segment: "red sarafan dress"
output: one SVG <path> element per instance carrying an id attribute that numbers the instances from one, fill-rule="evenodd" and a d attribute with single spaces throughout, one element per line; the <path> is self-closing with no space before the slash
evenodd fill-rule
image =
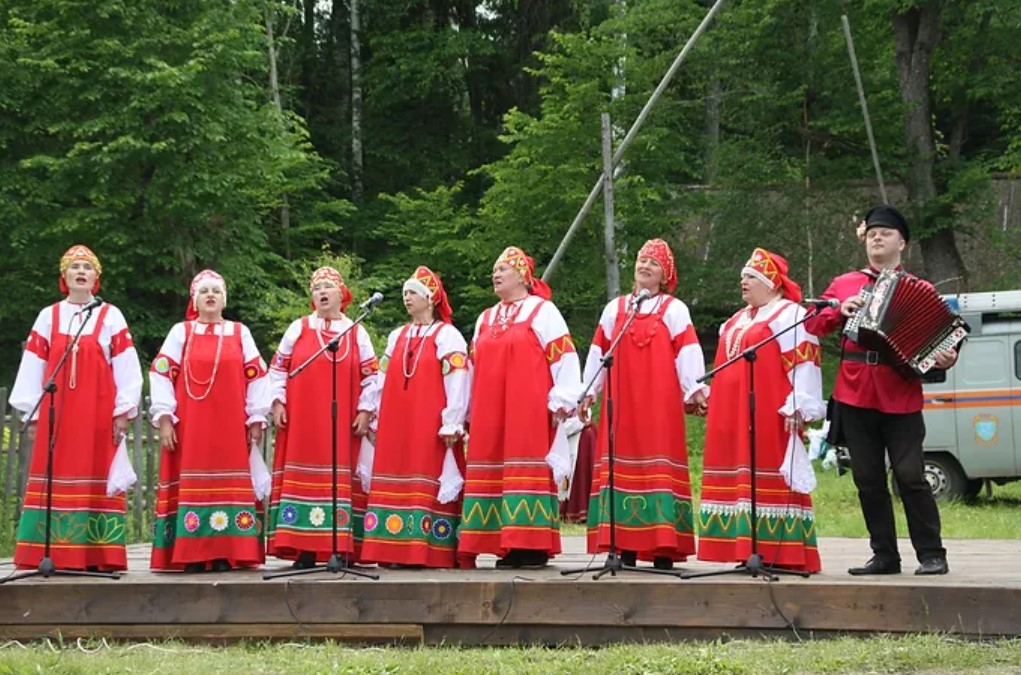
<path id="1" fill-rule="evenodd" d="M 461 434 L 467 410 L 470 381 L 467 366 L 467 347 L 464 339 L 451 324 L 437 322 L 427 326 L 407 325 L 391 333 L 380 370 L 382 394 L 370 494 L 364 523 L 365 537 L 362 553 L 363 560 L 387 564 L 432 567 L 453 567 L 455 563 L 456 533 L 461 513 L 460 491 L 465 470 L 463 449 L 459 443 L 448 449 L 441 436 Z"/>
<path id="2" fill-rule="evenodd" d="M 248 423 L 264 423 L 269 409 L 269 386 L 266 367 L 246 326 L 236 322 L 207 323 L 189 321 L 175 325 L 149 370 L 154 425 L 164 414 L 174 415 L 178 447 L 172 451 L 162 448 L 151 568 L 155 570 L 183 570 L 186 565 L 224 559 L 234 568 L 254 567 L 264 563 L 260 508 L 254 493 L 249 458 Z"/>
<path id="3" fill-rule="evenodd" d="M 287 414 L 287 425 L 277 430 L 273 468 L 273 490 L 269 512 L 268 547 L 270 555 L 286 559 L 297 559 L 302 552 L 312 552 L 318 562 L 327 562 L 333 551 L 333 456 L 331 420 L 332 370 L 336 367 L 337 389 L 337 519 L 338 551 L 359 560 L 362 540 L 362 523 L 367 497 L 353 471 L 363 440 L 354 435 L 352 425 L 359 411 L 375 412 L 378 406 L 377 372 L 378 365 L 368 333 L 360 324 L 340 338 L 336 354 L 326 351 L 295 377 L 288 376 L 337 335 L 352 325 L 348 317 L 330 320 L 313 314 L 295 321 L 287 329 L 271 364 L 272 398 L 284 402 Z"/>
<path id="4" fill-rule="evenodd" d="M 807 420 L 821 417 L 826 410 L 821 398 L 820 349 L 816 338 L 800 327 L 759 349 L 755 363 L 756 456 L 753 468 L 749 446 L 749 363 L 740 361 L 716 374 L 713 380 L 704 454 L 703 483 L 699 516 L 699 560 L 744 562 L 751 555 L 751 481 L 754 474 L 756 487 L 758 551 L 766 564 L 814 573 L 821 570 L 810 489 L 814 481 L 803 473 L 808 461 L 800 439 L 784 429 L 784 420 L 796 407 Z M 742 309 L 723 325 L 716 361 L 718 365 L 801 319 L 805 310 L 793 302 L 780 298 L 763 307 Z M 804 458 L 796 462 L 796 453 Z"/>
<path id="5" fill-rule="evenodd" d="M 684 403 L 703 387 L 695 381 L 705 373 L 702 353 L 685 303 L 673 297 L 660 294 L 644 303 L 619 343 L 609 376 L 609 391 L 604 393 L 598 437 L 598 463 L 593 481 L 589 514 L 588 549 L 594 553 L 610 549 L 609 422 L 607 395 L 611 399 L 614 428 L 615 469 L 613 499 L 617 531 L 616 543 L 619 550 L 635 551 L 639 559 L 648 560 L 660 557 L 680 562 L 695 553 L 694 524 L 686 447 Z M 624 327 L 632 296 L 625 296 L 610 302 L 603 311 L 586 364 L 586 381 L 595 377 L 597 393 L 606 387 L 606 371 L 600 372 L 600 360 Z"/>
<path id="6" fill-rule="evenodd" d="M 57 569 L 82 569 L 93 567 L 105 571 L 126 570 L 124 494 L 107 497 L 107 482 L 117 449 L 113 441 L 113 417 L 120 414 L 135 417 L 142 386 L 141 368 L 124 317 L 116 307 L 107 303 L 86 317 L 80 307 L 65 300 L 41 311 L 28 338 L 10 401 L 12 407 L 28 414 L 43 395 L 43 388 L 83 320 L 87 324 L 56 379 L 51 530 L 51 558 Z M 49 401 L 44 399 L 40 407 L 22 513 L 18 524 L 14 560 L 19 568 L 37 567 L 44 554 L 46 521 L 48 434 L 50 427 Z"/>
<path id="7" fill-rule="evenodd" d="M 571 481 L 568 499 L 561 503 L 561 518 L 563 522 L 587 523 L 591 490 L 596 458 L 595 448 L 597 439 L 596 429 L 587 424 L 578 434 L 578 447 L 574 471 Z"/>
<path id="8" fill-rule="evenodd" d="M 513 303 L 502 302 L 484 312 L 477 322 L 473 345 L 474 367 L 465 492 L 458 552 L 467 558 L 483 552 L 505 557 L 511 549 L 539 550 L 553 556 L 561 551 L 557 490 L 547 458 L 555 430 L 550 408 L 574 409 L 580 381 L 578 357 L 564 319 L 553 303 L 533 295 Z"/>

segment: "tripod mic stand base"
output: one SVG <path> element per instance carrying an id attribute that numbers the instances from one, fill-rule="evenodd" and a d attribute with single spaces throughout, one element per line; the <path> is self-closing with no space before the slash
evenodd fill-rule
<path id="1" fill-rule="evenodd" d="M 752 553 L 746 561 L 731 569 L 700 572 L 685 573 L 680 578 L 687 579 L 734 574 L 744 574 L 756 578 L 760 576 L 769 581 L 779 581 L 779 575 L 799 576 L 803 578 L 808 578 L 812 575 L 808 572 L 781 568 L 764 564 L 761 554 Z"/>
<path id="2" fill-rule="evenodd" d="M 363 571 L 354 569 L 349 563 L 346 557 L 333 553 L 325 565 L 315 565 L 311 567 L 300 569 L 285 570 L 278 572 L 268 572 L 263 575 L 264 580 L 304 575 L 309 574 L 323 572 L 348 574 L 369 579 L 378 580 L 378 575 Z"/>
<path id="3" fill-rule="evenodd" d="M 45 557 L 41 559 L 37 569 L 16 574 L 0 580 L 0 585 L 26 578 L 39 577 L 48 578 L 54 576 L 85 577 L 104 578 L 112 580 L 119 580 L 120 576 L 119 572 L 105 572 L 82 570 L 60 569 L 56 568 L 51 558 Z"/>
<path id="4" fill-rule="evenodd" d="M 614 551 L 610 551 L 602 565 L 592 565 L 581 568 L 566 569 L 561 571 L 561 575 L 567 575 L 583 573 L 598 570 L 592 579 L 597 580 L 609 573 L 614 578 L 618 572 L 633 572 L 672 576 L 681 579 L 685 578 L 684 574 L 678 571 L 636 566 L 624 564 L 622 557 Z"/>

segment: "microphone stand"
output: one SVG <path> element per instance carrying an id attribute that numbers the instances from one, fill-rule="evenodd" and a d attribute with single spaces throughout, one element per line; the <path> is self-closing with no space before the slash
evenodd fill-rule
<path id="1" fill-rule="evenodd" d="M 758 550 L 758 542 L 756 438 L 756 420 L 755 365 L 758 350 L 799 326 L 819 312 L 817 307 L 815 312 L 809 311 L 799 320 L 777 333 L 773 334 L 757 343 L 713 369 L 697 380 L 701 384 L 742 359 L 748 364 L 749 382 L 748 401 L 749 421 L 748 434 L 751 483 L 750 504 L 751 536 L 751 553 L 746 561 L 731 569 L 700 572 L 684 573 L 681 578 L 686 579 L 733 574 L 747 574 L 754 578 L 760 576 L 769 581 L 777 581 L 780 575 L 793 575 L 807 578 L 812 575 L 808 572 L 786 569 L 764 564 L 762 556 Z"/>
<path id="2" fill-rule="evenodd" d="M 374 304 L 366 304 L 362 309 L 362 313 L 344 330 L 339 333 L 288 375 L 291 380 L 299 375 L 327 350 L 331 353 L 331 416 L 332 488 L 332 553 L 326 565 L 316 564 L 307 568 L 268 572 L 263 575 L 264 580 L 303 575 L 321 572 L 342 573 L 377 580 L 378 575 L 355 569 L 351 565 L 347 551 L 340 554 L 338 543 L 337 509 L 338 505 L 338 445 L 337 430 L 338 414 L 337 391 L 337 365 L 336 356 L 340 340 L 353 331 L 373 310 Z M 352 483 L 351 493 L 353 498 L 354 467 L 353 454 L 349 434 L 348 443 L 349 471 Z"/>
<path id="3" fill-rule="evenodd" d="M 119 573 L 82 570 L 57 569 L 51 557 L 52 521 L 53 464 L 55 444 L 55 417 L 56 413 L 55 398 L 58 388 L 56 382 L 57 376 L 61 373 L 69 355 L 77 347 L 81 335 L 97 304 L 84 310 L 86 315 L 73 337 L 66 345 L 50 376 L 43 385 L 43 392 L 33 408 L 24 419 L 31 420 L 39 410 L 45 397 L 48 401 L 47 440 L 46 499 L 44 539 L 44 552 L 37 569 L 0 579 L 0 585 L 21 579 L 39 576 L 46 578 L 53 576 L 94 577 L 116 580 L 120 578 Z M 22 432 L 28 428 L 27 423 Z M 97 325 L 94 330 L 100 330 Z"/>
<path id="4" fill-rule="evenodd" d="M 649 296 L 635 298 L 622 327 L 600 361 L 600 369 L 605 371 L 605 409 L 604 413 L 607 417 L 607 440 L 609 507 L 609 517 L 610 539 L 607 557 L 602 565 L 592 565 L 580 568 L 562 570 L 560 575 L 568 575 L 600 569 L 592 578 L 598 580 L 608 573 L 614 577 L 621 571 L 628 571 L 673 576 L 681 578 L 681 572 L 625 564 L 617 549 L 616 534 L 615 483 L 615 422 L 611 376 L 615 353 L 620 343 L 637 314 L 641 305 Z M 586 397 L 598 378 L 598 373 L 588 383 L 578 401 L 579 407 Z"/>

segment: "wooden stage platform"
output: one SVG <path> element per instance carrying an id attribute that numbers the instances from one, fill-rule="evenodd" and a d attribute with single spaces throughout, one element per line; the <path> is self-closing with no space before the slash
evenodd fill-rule
<path id="1" fill-rule="evenodd" d="M 359 642 L 421 644 L 603 644 L 622 641 L 668 641 L 697 638 L 799 635 L 803 637 L 853 633 L 911 633 L 937 631 L 974 637 L 1021 636 L 1021 541 L 948 540 L 951 574 L 941 577 L 915 577 L 913 559 L 906 559 L 904 575 L 853 579 L 845 570 L 869 557 L 866 539 L 823 539 L 821 545 L 824 572 L 811 578 L 785 577 L 774 583 L 739 575 L 687 580 L 628 572 L 593 582 L 591 573 L 563 577 L 559 570 L 590 563 L 582 537 L 564 537 L 565 551 L 548 569 L 513 573 L 491 569 L 494 559 L 482 557 L 479 570 L 378 570 L 379 581 L 323 573 L 265 582 L 257 571 L 194 575 L 149 573 L 147 545 L 130 547 L 130 571 L 117 581 L 73 578 L 27 579 L 0 586 L 0 639 L 27 639 L 61 634 L 65 639 L 86 636 L 144 640 L 168 637 L 197 640 L 334 638 Z M 726 568 L 694 561 L 682 566 L 690 571 Z M 284 563 L 272 559 L 266 569 L 282 568 Z M 8 560 L 0 571 L 5 576 L 12 570 Z M 912 551 L 906 540 L 901 551 Z"/>

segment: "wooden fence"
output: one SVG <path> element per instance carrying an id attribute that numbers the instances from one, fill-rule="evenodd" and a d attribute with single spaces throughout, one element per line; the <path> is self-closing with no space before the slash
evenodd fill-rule
<path id="1" fill-rule="evenodd" d="M 139 415 L 130 423 L 127 440 L 127 446 L 132 463 L 138 476 L 138 482 L 128 491 L 127 500 L 129 541 L 150 540 L 150 530 L 154 517 L 160 453 L 157 430 L 151 425 L 148 412 L 148 399 L 139 408 Z M 19 413 L 8 406 L 8 391 L 0 387 L 0 420 L 2 424 L 2 434 L 0 438 L 0 479 L 3 491 L 0 506 L 0 523 L 6 524 L 9 518 L 15 525 L 19 517 L 25 492 L 31 453 L 31 446 L 26 435 L 21 433 L 23 425 Z M 272 445 L 270 432 L 264 435 L 262 452 L 268 463 L 272 467 L 268 452 Z M 38 433 L 45 434 L 45 429 L 39 429 Z"/>

